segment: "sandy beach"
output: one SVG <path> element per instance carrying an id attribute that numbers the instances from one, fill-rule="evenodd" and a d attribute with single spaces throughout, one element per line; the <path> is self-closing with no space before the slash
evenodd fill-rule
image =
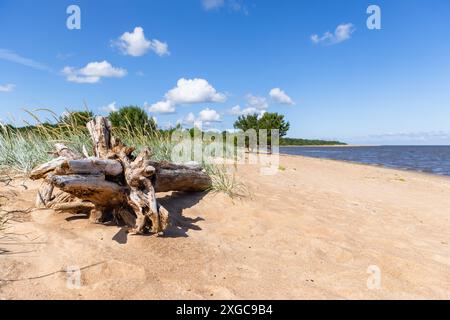
<path id="1" fill-rule="evenodd" d="M 84 217 L 46 210 L 26 210 L 33 207 L 38 183 L 27 181 L 16 181 L 0 184 L 1 210 L 25 210 L 22 221 L 12 222 L 0 242 L 0 290 L 0 299 L 338 299 L 450 299 L 450 178 L 327 160 L 282 155 L 279 172 L 273 176 L 259 175 L 259 167 L 247 165 L 238 167 L 237 178 L 247 186 L 250 196 L 232 199 L 223 194 L 159 194 L 160 201 L 172 213 L 174 224 L 164 237 L 150 236 L 130 236 L 117 226 L 93 225 Z M 74 265 L 81 269 L 81 288 L 68 288 L 65 269 Z M 367 285 L 374 267 L 380 270 L 378 288 Z"/>

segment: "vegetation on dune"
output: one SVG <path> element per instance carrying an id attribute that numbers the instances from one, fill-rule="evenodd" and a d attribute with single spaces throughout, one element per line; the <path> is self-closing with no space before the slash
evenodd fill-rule
<path id="1" fill-rule="evenodd" d="M 0 124 L 0 174 L 26 176 L 37 166 L 49 161 L 53 158 L 54 143 L 63 143 L 82 154 L 84 148 L 90 153 L 92 149 L 92 143 L 87 129 L 85 125 L 95 115 L 90 111 L 75 111 L 67 112 L 59 118 L 49 110 L 44 110 L 50 113 L 53 123 L 49 120 L 41 121 L 38 115 L 41 110 L 29 113 L 37 123 L 32 125 L 28 123 L 24 126 L 18 127 L 8 124 Z M 171 141 L 171 133 L 178 128 L 167 130 L 158 129 L 155 122 L 141 109 L 133 107 L 127 107 L 122 111 L 112 113 L 113 134 L 122 140 L 125 144 L 135 146 L 136 154 L 145 147 L 149 147 L 153 153 L 153 160 L 158 161 L 170 161 L 175 142 Z M 241 184 L 224 169 L 205 164 L 205 168 L 214 181 L 212 190 L 234 195 L 241 194 Z"/>
<path id="2" fill-rule="evenodd" d="M 119 128 L 134 132 L 137 131 L 142 131 L 142 133 L 150 133 L 157 130 L 157 126 L 155 120 L 149 117 L 145 110 L 139 107 L 135 106 L 127 106 L 119 109 L 118 111 L 114 111 L 109 114 L 109 119 L 111 123 L 114 128 Z"/>
<path id="3" fill-rule="evenodd" d="M 228 171 L 227 167 L 223 165 L 222 166 L 216 165 L 207 164 L 205 167 L 206 171 L 212 180 L 212 186 L 211 190 L 215 192 L 221 192 L 226 194 L 232 198 L 237 197 L 241 197 L 249 195 L 249 192 L 245 184 L 238 181 L 234 173 L 232 174 Z"/>
<path id="4" fill-rule="evenodd" d="M 66 124 L 70 127 L 85 127 L 88 122 L 93 119 L 94 115 L 95 114 L 91 111 L 88 110 L 84 111 L 68 111 L 66 112 L 60 117 L 59 122 L 61 124 Z"/>

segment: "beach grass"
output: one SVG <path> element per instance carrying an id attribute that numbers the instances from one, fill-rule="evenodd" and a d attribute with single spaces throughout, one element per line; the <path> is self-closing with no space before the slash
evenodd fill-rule
<path id="1" fill-rule="evenodd" d="M 84 148 L 91 156 L 92 143 L 85 125 L 70 120 L 64 121 L 50 110 L 41 109 L 33 111 L 25 111 L 34 120 L 32 124 L 26 122 L 25 126 L 19 127 L 8 124 L 0 124 L 0 174 L 10 177 L 27 177 L 35 167 L 52 159 L 55 143 L 62 143 L 82 154 Z M 157 161 L 170 161 L 175 144 L 170 138 L 169 131 L 157 130 L 150 132 L 146 132 L 138 128 L 132 129 L 131 125 L 124 128 L 113 128 L 113 134 L 126 144 L 135 147 L 137 153 L 145 147 L 149 147 L 152 152 L 152 158 Z M 245 187 L 225 168 L 215 164 L 203 163 L 204 167 L 210 176 L 213 182 L 211 190 L 225 193 L 231 196 L 241 195 L 245 194 Z M 49 114 L 45 121 L 41 121 L 41 117 L 37 115 L 43 112 Z"/>

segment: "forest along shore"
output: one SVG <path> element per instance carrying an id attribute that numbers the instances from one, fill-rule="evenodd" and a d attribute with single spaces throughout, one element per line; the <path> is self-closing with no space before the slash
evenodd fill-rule
<path id="1" fill-rule="evenodd" d="M 0 299 L 130 299 L 187 298 L 226 299 L 360 299 L 425 299 L 450 299 L 450 212 L 450 185 L 449 178 L 343 162 L 295 156 L 281 156 L 278 173 L 274 176 L 260 175 L 260 167 L 249 165 L 238 166 L 236 178 L 247 186 L 250 196 L 232 199 L 223 194 L 159 193 L 158 199 L 171 213 L 174 223 L 164 237 L 127 235 L 120 227 L 90 224 L 84 217 L 56 213 L 52 210 L 27 210 L 33 207 L 39 183 L 17 181 L 0 185 L 2 211 L 22 212 L 20 220 L 8 224 L 7 234 L 0 242 Z M 80 268 L 80 287 L 68 287 L 66 268 L 75 266 Z"/>

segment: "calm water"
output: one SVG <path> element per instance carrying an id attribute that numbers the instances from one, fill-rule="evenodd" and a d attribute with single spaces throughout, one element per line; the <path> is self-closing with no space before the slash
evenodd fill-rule
<path id="1" fill-rule="evenodd" d="M 439 175 L 450 176 L 450 146 L 374 146 L 372 147 L 280 147 L 280 153 L 294 155 L 299 155 L 311 157 L 350 161 L 366 164 L 379 165 L 391 168 L 405 169 L 431 173 Z"/>

